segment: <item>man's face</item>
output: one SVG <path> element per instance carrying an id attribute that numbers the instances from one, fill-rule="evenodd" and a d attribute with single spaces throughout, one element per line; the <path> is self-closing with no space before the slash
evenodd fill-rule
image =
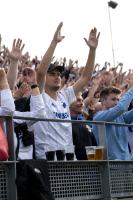
<path id="1" fill-rule="evenodd" d="M 117 104 L 119 100 L 119 95 L 117 94 L 111 93 L 110 95 L 105 98 L 102 102 L 103 106 L 107 109 L 111 108 L 117 105 Z"/>
<path id="2" fill-rule="evenodd" d="M 47 89 L 58 91 L 61 86 L 61 73 L 58 71 L 51 71 L 53 72 L 48 72 L 46 76 L 46 88 L 49 88 Z"/>
<path id="3" fill-rule="evenodd" d="M 71 104 L 70 109 L 72 112 L 73 113 L 77 114 L 81 114 L 83 111 L 83 99 L 81 95 L 78 95 L 76 101 Z"/>

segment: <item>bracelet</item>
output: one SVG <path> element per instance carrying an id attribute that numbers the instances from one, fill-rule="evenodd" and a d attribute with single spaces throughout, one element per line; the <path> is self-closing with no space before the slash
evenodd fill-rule
<path id="1" fill-rule="evenodd" d="M 37 84 L 33 84 L 32 86 L 31 84 L 31 89 L 33 89 L 39 86 Z"/>

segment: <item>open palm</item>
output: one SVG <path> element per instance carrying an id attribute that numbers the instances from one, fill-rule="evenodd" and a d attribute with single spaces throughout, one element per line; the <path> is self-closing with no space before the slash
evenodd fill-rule
<path id="1" fill-rule="evenodd" d="M 9 52 L 9 57 L 12 59 L 16 60 L 20 60 L 21 56 L 22 56 L 22 52 L 25 45 L 23 43 L 22 45 L 22 40 L 20 39 L 19 38 L 16 42 L 16 39 L 14 39 L 11 52 Z"/>

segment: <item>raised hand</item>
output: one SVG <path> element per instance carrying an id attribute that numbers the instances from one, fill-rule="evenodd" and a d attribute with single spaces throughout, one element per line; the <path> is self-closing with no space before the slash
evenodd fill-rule
<path id="1" fill-rule="evenodd" d="M 92 82 L 93 82 L 94 85 L 99 86 L 100 83 L 102 79 L 102 77 L 103 76 L 99 75 L 95 77 L 94 77 Z"/>
<path id="2" fill-rule="evenodd" d="M 36 72 L 31 68 L 28 67 L 24 69 L 23 72 L 23 79 L 22 77 L 23 82 L 25 82 L 30 85 L 32 85 L 37 83 L 36 78 Z"/>
<path id="3" fill-rule="evenodd" d="M 61 29 L 63 25 L 63 21 L 62 23 L 61 21 L 57 28 L 53 38 L 54 41 L 57 42 L 57 43 L 62 41 L 65 37 L 66 36 L 61 36 Z"/>
<path id="4" fill-rule="evenodd" d="M 0 70 L 0 90 L 8 89 L 9 87 L 6 74 L 4 69 L 2 67 Z"/>
<path id="5" fill-rule="evenodd" d="M 87 45 L 91 48 L 96 49 L 98 44 L 98 40 L 100 35 L 100 31 L 97 35 L 97 29 L 95 28 L 91 30 L 89 35 L 89 39 L 87 40 L 85 37 L 84 39 Z"/>
<path id="6" fill-rule="evenodd" d="M 30 95 L 31 90 L 29 85 L 25 82 L 23 82 L 19 88 L 15 88 L 14 93 L 13 95 L 15 99 L 17 99 L 25 96 L 25 97 Z"/>
<path id="7" fill-rule="evenodd" d="M 74 63 L 76 64 L 76 67 L 78 67 L 78 61 L 77 59 Z"/>
<path id="8" fill-rule="evenodd" d="M 128 78 L 126 81 L 127 84 L 128 82 L 128 88 L 133 88 L 133 79 L 132 78 Z"/>
<path id="9" fill-rule="evenodd" d="M 20 60 L 21 56 L 22 56 L 22 52 L 25 45 L 23 43 L 22 45 L 22 40 L 21 39 L 17 39 L 17 42 L 16 39 L 14 39 L 11 52 L 9 52 L 9 58 L 11 58 L 13 60 Z"/>
<path id="10" fill-rule="evenodd" d="M 64 66 L 66 63 L 66 57 L 64 57 L 63 60 Z"/>
<path id="11" fill-rule="evenodd" d="M 68 63 L 69 69 L 73 68 L 74 62 L 72 59 L 69 59 L 69 65 Z"/>

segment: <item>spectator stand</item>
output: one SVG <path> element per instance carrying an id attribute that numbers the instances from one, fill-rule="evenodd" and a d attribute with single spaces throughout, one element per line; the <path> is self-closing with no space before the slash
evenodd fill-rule
<path id="1" fill-rule="evenodd" d="M 107 123 L 103 122 L 92 122 L 97 124 L 99 128 L 99 132 L 101 137 L 100 144 L 105 146 L 105 153 L 104 160 L 100 161 L 63 161 L 65 162 L 57 161 L 48 163 L 49 168 L 49 172 L 52 192 L 56 200 L 85 200 L 89 199 L 106 200 L 111 200 L 112 197 L 124 198 L 125 197 L 133 197 L 133 161 L 110 161 L 108 160 L 106 140 L 105 139 L 106 134 L 105 127 Z M 0 200 L 17 200 L 15 180 L 16 176 L 16 164 L 14 151 L 13 136 L 13 118 L 8 116 L 6 117 L 1 116 L 1 118 L 4 118 L 6 123 L 6 131 L 8 136 L 9 148 L 9 161 L 0 161 Z M 28 120 L 41 121 L 65 121 L 65 120 L 46 119 L 24 118 Z M 66 119 L 66 123 L 81 123 L 76 120 L 70 121 Z M 123 124 L 114 124 L 118 126 L 128 126 L 133 127 L 133 125 Z M 24 117 L 13 117 L 19 119 Z M 88 121 L 83 121 L 82 123 L 88 123 Z"/>

